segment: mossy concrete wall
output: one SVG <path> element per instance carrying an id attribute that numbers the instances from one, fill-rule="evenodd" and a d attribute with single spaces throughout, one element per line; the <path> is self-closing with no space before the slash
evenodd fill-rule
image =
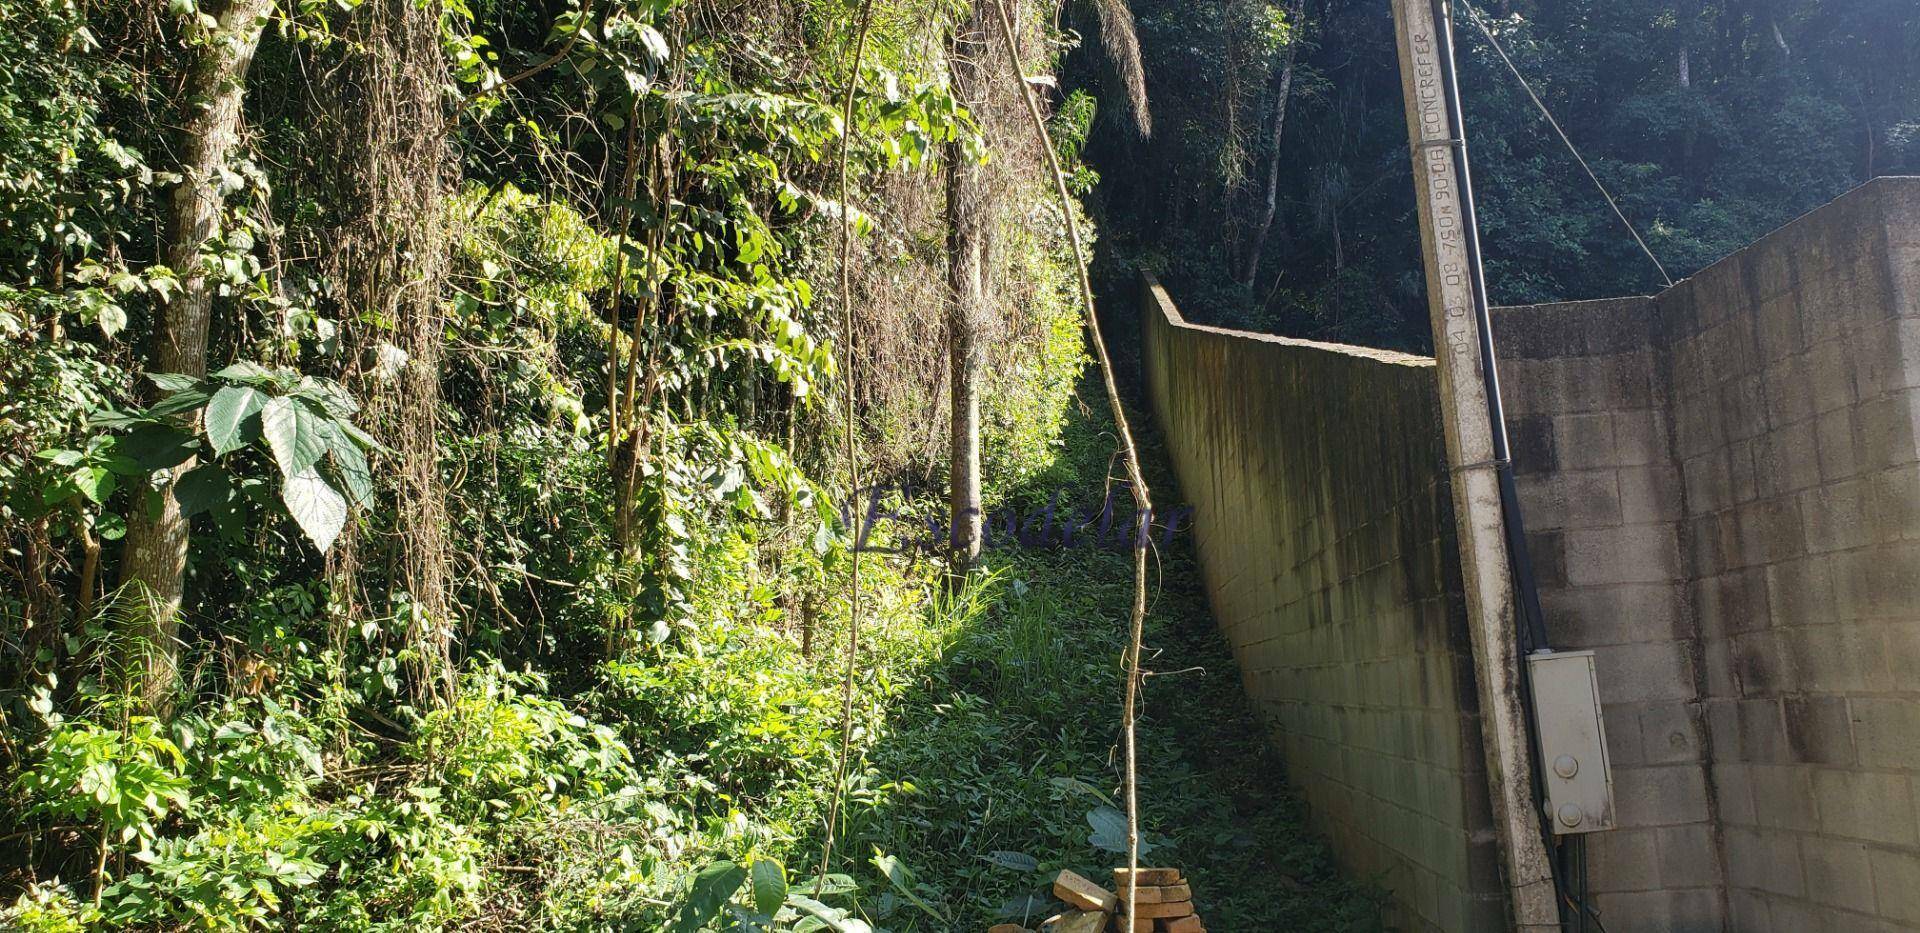
<path id="1" fill-rule="evenodd" d="M 1556 644 L 1596 650 L 1623 826 L 1592 838 L 1593 880 L 1609 931 L 1788 931 L 1920 929 L 1920 450 L 1920 178 L 1878 178 L 1652 298 L 1502 309 L 1494 327 L 1504 355 L 1522 493 Z"/>
<path id="2" fill-rule="evenodd" d="M 1482 931 L 1506 923 L 1481 748 L 1432 361 L 1388 352 L 1255 335 L 1187 324 L 1157 285 L 1146 285 L 1144 367 L 1156 418 L 1172 454 L 1183 499 L 1194 508 L 1196 544 L 1216 619 L 1233 647 L 1247 691 L 1286 753 L 1291 779 L 1347 870 L 1359 878 L 1376 878 L 1395 891 L 1394 920 L 1400 930 Z"/>
<path id="3" fill-rule="evenodd" d="M 1920 930 L 1920 178 L 1881 178 L 1842 197 L 1655 297 L 1496 309 L 1495 322 L 1523 510 L 1554 646 L 1596 650 L 1620 828 L 1589 836 L 1593 898 L 1610 932 Z M 1200 556 L 1216 611 L 1317 821 L 1351 869 L 1382 873 L 1405 929 L 1496 929 L 1500 924 L 1479 757 L 1431 365 L 1417 358 L 1190 326 L 1154 291 L 1148 293 L 1144 355 L 1151 400 L 1195 517 Z"/>

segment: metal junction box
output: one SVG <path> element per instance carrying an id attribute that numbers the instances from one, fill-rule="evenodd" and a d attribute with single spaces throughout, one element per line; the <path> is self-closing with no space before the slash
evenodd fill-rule
<path id="1" fill-rule="evenodd" d="M 1556 835 L 1587 833 L 1614 828 L 1615 819 L 1613 789 L 1592 650 L 1536 653 L 1527 656 L 1545 795 L 1545 817 Z"/>

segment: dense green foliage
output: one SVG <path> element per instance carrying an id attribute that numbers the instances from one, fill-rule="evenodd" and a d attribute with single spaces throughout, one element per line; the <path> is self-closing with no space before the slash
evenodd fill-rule
<path id="1" fill-rule="evenodd" d="M 941 37 L 954 11 L 939 3 L 883 3 L 847 132 L 838 108 L 853 31 L 848 5 L 605 0 L 561 2 L 289 2 L 270 7 L 240 95 L 237 143 L 202 184 L 178 167 L 213 136 L 188 133 L 223 88 L 203 83 L 221 48 L 251 47 L 233 2 L 0 1 L 0 542 L 0 894 L 8 927 L 408 929 L 508 925 L 553 929 L 767 925 L 914 926 L 906 876 L 931 843 L 869 822 L 842 845 L 825 888 L 808 888 L 838 742 L 849 545 L 840 444 L 849 360 L 860 360 L 859 431 L 882 481 L 939 474 L 920 436 L 940 390 L 909 360 L 854 355 L 917 314 L 918 281 L 939 280 L 938 205 L 921 200 L 943 158 L 993 159 L 971 116 L 948 96 Z M 1049 467 L 1084 363 L 1061 220 L 1040 183 L 1008 183 L 1005 335 L 994 347 L 986 448 L 1001 493 Z M 855 753 L 876 748 L 905 709 L 926 710 L 928 669 L 983 621 L 987 598 L 940 599 L 930 565 L 864 556 L 870 628 L 855 686 Z M 189 533 L 177 616 L 122 552 L 131 519 L 152 514 L 176 501 Z M 858 228 L 855 333 L 844 333 L 830 264 L 843 215 Z M 166 263 L 189 191 L 211 197 L 217 209 L 189 269 Z M 156 370 L 158 346 L 204 340 L 208 374 Z M 205 336 L 184 338 L 178 317 L 195 289 L 210 296 Z M 848 140 L 854 197 L 839 204 L 833 161 Z M 981 909 L 957 889 L 926 909 L 943 916 Z M 868 763 L 858 793 L 888 781 Z M 882 840 L 907 861 L 870 858 Z"/>
<path id="2" fill-rule="evenodd" d="M 1104 178 L 1096 213 L 1107 231 L 1112 271 L 1143 266 L 1164 274 L 1187 310 L 1202 319 L 1292 334 L 1410 348 L 1428 345 L 1404 117 L 1389 5 L 1381 0 L 1211 0 L 1201 4 L 1144 0 L 1135 4 L 1160 130 L 1150 144 L 1132 143 L 1123 120 L 1099 120 L 1088 157 Z M 1473 4 L 1672 275 L 1680 278 L 1874 175 L 1920 173 L 1920 9 L 1902 0 L 1789 0 L 1749 4 L 1710 0 L 1506 0 Z M 1492 299 L 1508 304 L 1648 292 L 1662 280 L 1464 11 L 1457 5 L 1455 34 Z M 1272 141 L 1272 107 L 1289 40 L 1301 43 L 1278 151 L 1277 214 L 1253 283 L 1243 280 L 1263 205 Z M 1099 85 L 1101 70 L 1091 61 L 1073 70 Z"/>

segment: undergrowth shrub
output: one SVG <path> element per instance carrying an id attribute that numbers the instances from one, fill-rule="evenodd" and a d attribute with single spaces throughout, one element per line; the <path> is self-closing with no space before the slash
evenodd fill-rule
<path id="1" fill-rule="evenodd" d="M 99 910 L 58 883 L 35 887 L 0 914 L 7 925 L 56 931 L 71 923 L 137 928 L 245 929 L 295 918 L 325 930 L 429 929 L 475 915 L 495 867 L 515 857 L 513 845 L 530 834 L 564 832 L 571 824 L 620 825 L 638 805 L 638 777 L 614 728 L 588 720 L 546 694 L 542 677 L 479 664 L 463 678 L 456 703 L 420 718 L 411 739 L 359 764 L 328 756 L 325 731 L 299 711 L 269 697 L 242 699 L 183 714 L 168 727 L 142 716 L 120 722 L 53 721 L 18 787 L 36 811 L 83 825 L 82 837 L 135 845 L 98 863 Z"/>
<path id="2" fill-rule="evenodd" d="M 635 781 L 631 753 L 611 727 L 593 723 L 543 694 L 545 680 L 535 673 L 510 673 L 496 663 L 471 672 L 463 681 L 461 693 L 452 706 L 427 714 L 404 756 L 423 765 L 418 787 L 436 787 L 450 818 L 466 821 L 504 821 L 565 816 L 583 806 L 602 819 L 624 804 Z"/>

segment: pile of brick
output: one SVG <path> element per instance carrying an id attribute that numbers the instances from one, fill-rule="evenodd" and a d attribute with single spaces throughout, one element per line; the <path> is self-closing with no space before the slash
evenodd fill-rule
<path id="1" fill-rule="evenodd" d="M 1041 933 L 1205 933 L 1206 929 L 1194 907 L 1190 887 L 1175 868 L 1139 868 L 1137 877 L 1124 868 L 1114 869 L 1115 887 L 1112 891 L 1074 872 L 1062 870 L 1053 883 L 1053 894 L 1072 908 L 1043 922 Z M 1028 928 L 1015 924 L 1000 924 L 989 929 L 988 933 L 1033 933 Z M 1128 891 L 1133 891 L 1134 912 L 1130 918 L 1127 911 Z"/>

